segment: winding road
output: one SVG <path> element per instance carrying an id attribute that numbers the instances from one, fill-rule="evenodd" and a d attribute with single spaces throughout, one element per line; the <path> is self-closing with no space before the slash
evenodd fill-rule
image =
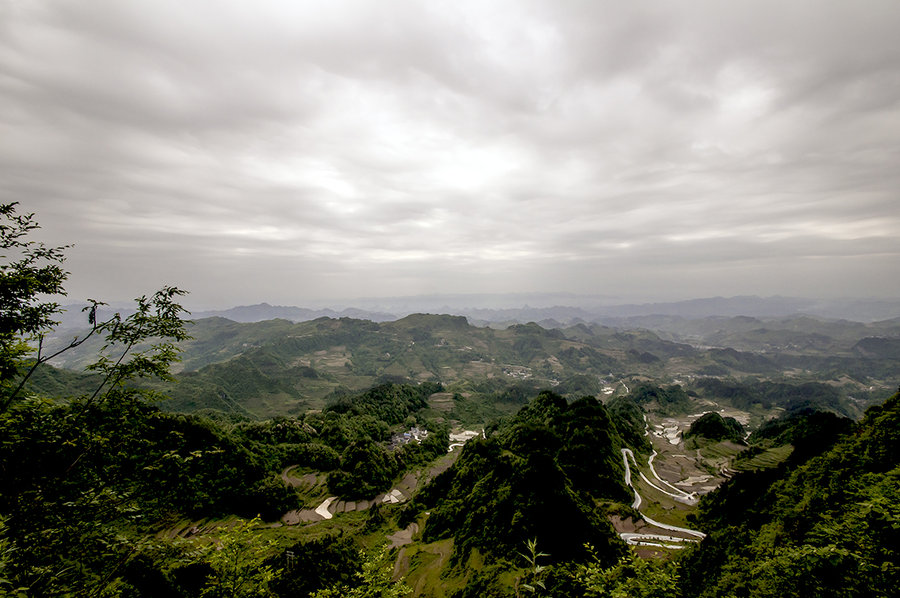
<path id="1" fill-rule="evenodd" d="M 662 484 L 671 489 L 674 493 L 666 490 L 649 481 L 643 473 L 640 473 L 642 479 L 649 485 L 660 492 L 669 496 L 680 502 L 693 506 L 699 502 L 699 496 L 695 493 L 688 493 L 674 486 L 667 481 L 661 478 L 656 471 L 653 465 L 653 461 L 658 453 L 654 450 L 648 460 L 648 464 L 651 472 L 656 479 Z"/>
<path id="2" fill-rule="evenodd" d="M 696 542 L 707 536 L 703 532 L 662 523 L 654 520 L 639 511 L 641 516 L 647 523 L 660 529 L 682 533 L 694 537 L 688 538 L 656 534 L 630 533 L 621 533 L 620 537 L 629 545 L 636 545 L 662 547 L 672 549 L 682 549 L 685 542 Z M 650 482 L 642 472 L 637 472 L 645 482 L 657 490 L 686 504 L 696 504 L 697 500 L 696 495 L 689 495 L 678 489 L 673 487 L 658 476 L 652 466 L 652 461 L 656 454 L 655 450 L 649 461 L 650 469 L 658 480 L 677 491 L 680 495 L 671 493 Z M 624 480 L 627 486 L 634 492 L 635 498 L 631 507 L 638 511 L 643 501 L 642 498 L 633 485 L 631 477 L 631 467 L 629 463 L 629 458 L 637 469 L 637 463 L 633 453 L 630 448 L 622 448 L 622 453 L 625 470 Z"/>

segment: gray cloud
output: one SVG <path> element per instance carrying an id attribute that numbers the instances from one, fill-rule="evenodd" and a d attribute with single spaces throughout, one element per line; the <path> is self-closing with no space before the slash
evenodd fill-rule
<path id="1" fill-rule="evenodd" d="M 187 287 L 198 305 L 210 306 L 261 301 L 296 303 L 319 298 L 450 292 L 571 291 L 665 298 L 720 293 L 900 296 L 900 197 L 900 48 L 894 39 L 900 11 L 895 3 L 747 2 L 453 2 L 9 2 L 0 9 L 0 196 L 37 212 L 47 240 L 77 244 L 70 252 L 72 296 L 129 297 L 168 282 Z"/>

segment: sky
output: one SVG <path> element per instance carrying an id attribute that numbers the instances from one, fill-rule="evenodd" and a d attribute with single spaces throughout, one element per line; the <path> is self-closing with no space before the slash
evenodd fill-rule
<path id="1" fill-rule="evenodd" d="M 341 298 L 420 295 L 559 292 L 652 300 L 715 296 L 900 297 L 900 3 L 893 1 L 671 1 L 621 2 L 558 0 L 351 1 L 3 0 L 0 4 L 0 202 L 17 201 L 43 225 L 38 238 L 52 245 L 68 244 L 69 297 L 125 300 L 169 284 L 189 290 L 188 305 L 212 309 L 261 302 L 294 306 Z"/>

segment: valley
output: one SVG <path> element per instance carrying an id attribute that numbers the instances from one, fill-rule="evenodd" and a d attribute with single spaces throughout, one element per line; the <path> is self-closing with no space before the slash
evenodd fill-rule
<path id="1" fill-rule="evenodd" d="M 620 329 L 594 323 L 547 329 L 534 323 L 512 325 L 503 329 L 474 326 L 459 316 L 415 314 L 390 322 L 324 318 L 296 323 L 285 320 L 240 323 L 218 318 L 199 319 L 187 326 L 192 338 L 179 344 L 182 352 L 177 375 L 178 384 L 165 386 L 169 409 L 180 411 L 212 409 L 258 418 L 295 414 L 322 407 L 336 394 L 362 390 L 384 382 L 440 382 L 455 401 L 477 398 L 467 406 L 457 405 L 460 414 L 468 406 L 474 423 L 499 413 L 478 413 L 478 397 L 493 395 L 502 399 L 491 401 L 501 412 L 521 403 L 525 397 L 547 387 L 565 396 L 593 395 L 610 398 L 644 382 L 710 387 L 717 380 L 751 380 L 755 388 L 713 388 L 710 397 L 723 392 L 743 398 L 740 406 L 773 403 L 767 393 L 784 394 L 777 386 L 819 385 L 816 399 L 854 418 L 870 404 L 887 397 L 895 386 L 896 349 L 892 341 L 900 335 L 900 327 L 894 320 L 864 324 L 799 317 L 774 321 L 749 318 L 717 318 L 688 321 L 639 321 L 659 328 Z M 69 371 L 82 369 L 102 346 L 99 338 L 57 358 L 52 363 Z M 786 343 L 761 345 L 755 339 L 775 331 Z M 46 342 L 52 347 L 76 332 L 69 330 Z M 802 341 L 814 334 L 824 345 Z M 48 380 L 41 392 L 53 391 Z"/>
<path id="2" fill-rule="evenodd" d="M 113 516 L 110 530 L 202 551 L 240 534 L 262 547 L 256 562 L 279 572 L 269 583 L 275 595 L 313 596 L 317 588 L 346 587 L 372 557 L 410 587 L 413 596 L 452 598 L 511 595 L 510 590 L 546 569 L 554 595 L 579 595 L 601 569 L 610 577 L 624 561 L 662 576 L 690 569 L 724 524 L 710 513 L 746 476 L 768 478 L 792 472 L 842 438 L 865 411 L 879 408 L 896 383 L 891 344 L 869 334 L 892 333 L 894 322 L 857 325 L 823 322 L 817 344 L 801 343 L 814 323 L 808 317 L 782 326 L 779 343 L 760 344 L 761 331 L 744 318 L 719 320 L 711 333 L 707 321 L 661 325 L 656 330 L 615 328 L 596 323 L 547 328 L 534 323 L 480 328 L 457 316 L 416 314 L 392 321 L 320 318 L 302 323 L 282 320 L 240 323 L 212 317 L 184 324 L 191 337 L 180 341 L 181 359 L 171 381 L 136 380 L 127 396 L 155 398 L 132 423 L 135 440 L 148 425 L 168 446 L 148 444 L 130 456 L 120 455 L 121 488 L 140 489 L 130 508 L 154 514 L 138 527 Z M 97 375 L 80 371 L 99 347 L 86 342 L 28 380 L 28 392 L 48 398 L 46 418 L 84 408 L 72 390 L 97 384 Z M 168 589 L 185 595 L 201 590 L 203 580 L 187 581 L 183 567 L 156 556 Z M 108 401 L 94 407 L 102 426 L 117 425 L 116 407 Z M 540 570 L 522 554 L 528 544 L 548 562 Z M 91 455 L 92 436 L 73 442 Z M 155 482 L 127 472 L 152 471 Z M 796 324 L 807 332 L 784 332 Z"/>

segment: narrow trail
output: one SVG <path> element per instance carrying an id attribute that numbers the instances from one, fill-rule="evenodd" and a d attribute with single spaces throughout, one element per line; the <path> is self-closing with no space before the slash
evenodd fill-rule
<path id="1" fill-rule="evenodd" d="M 632 483 L 629 458 L 637 469 L 637 463 L 633 453 L 630 448 L 622 448 L 622 453 L 625 470 L 624 480 L 627 486 L 633 490 L 635 496 L 632 506 L 648 524 L 666 530 L 685 534 L 693 537 L 687 538 L 657 534 L 629 533 L 623 533 L 619 535 L 629 545 L 651 546 L 675 549 L 683 549 L 685 542 L 696 542 L 706 537 L 704 532 L 658 522 L 639 511 L 643 500 Z M 644 474 L 638 471 L 642 479 L 656 489 L 669 496 L 688 504 L 695 504 L 697 499 L 692 497 L 693 502 L 688 502 L 688 498 L 667 492 L 649 481 Z M 652 467 L 652 460 L 656 453 L 650 459 L 650 466 L 655 476 L 659 479 Z M 659 481 L 666 483 L 663 479 Z"/>
<path id="2" fill-rule="evenodd" d="M 409 501 L 419 489 L 432 479 L 450 467 L 459 456 L 460 450 L 438 458 L 427 468 L 413 472 L 407 472 L 401 480 L 391 489 L 368 500 L 347 500 L 334 496 L 328 497 L 315 508 L 295 509 L 284 514 L 280 522 L 285 525 L 297 525 L 301 523 L 312 523 L 330 519 L 336 514 L 353 512 L 366 510 L 377 504 L 400 504 Z M 302 485 L 301 480 L 290 475 L 295 465 L 291 465 L 282 471 L 281 477 L 286 486 L 297 487 Z"/>

